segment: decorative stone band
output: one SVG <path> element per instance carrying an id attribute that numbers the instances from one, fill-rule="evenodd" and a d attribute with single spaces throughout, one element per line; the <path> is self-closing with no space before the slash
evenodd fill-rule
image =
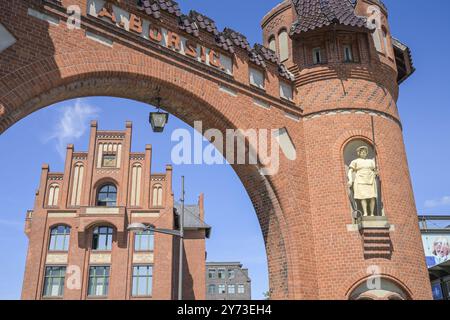
<path id="1" fill-rule="evenodd" d="M 333 109 L 325 111 L 317 112 L 304 115 L 303 120 L 306 121 L 326 116 L 344 115 L 349 114 L 364 114 L 381 117 L 391 121 L 396 122 L 402 129 L 402 125 L 400 121 L 394 117 L 386 113 L 369 109 L 365 109 L 361 108 L 362 109 Z"/>
<path id="2" fill-rule="evenodd" d="M 118 214 L 120 213 L 120 209 L 116 207 L 109 208 L 107 207 L 90 207 L 86 208 L 85 212 L 88 216 L 89 214 L 96 215 L 100 215 L 104 214 L 107 215 L 114 214 Z"/>
<path id="3" fill-rule="evenodd" d="M 48 212 L 48 218 L 73 218 L 77 216 L 77 213 L 75 212 Z"/>
<path id="4" fill-rule="evenodd" d="M 154 257 L 153 253 L 134 253 L 133 256 L 133 263 L 138 264 L 153 264 L 154 262 Z"/>
<path id="5" fill-rule="evenodd" d="M 156 218 L 160 217 L 160 212 L 158 211 L 132 211 L 131 216 L 132 214 L 132 218 Z"/>
<path id="6" fill-rule="evenodd" d="M 46 263 L 47 265 L 51 264 L 55 265 L 56 264 L 67 264 L 68 260 L 68 254 L 48 254 L 46 258 Z"/>
<path id="7" fill-rule="evenodd" d="M 110 264 L 111 262 L 111 254 L 99 253 L 91 253 L 89 261 L 90 264 Z"/>

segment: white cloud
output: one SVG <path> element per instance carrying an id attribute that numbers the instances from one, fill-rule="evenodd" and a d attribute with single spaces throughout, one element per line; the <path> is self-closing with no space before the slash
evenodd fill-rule
<path id="1" fill-rule="evenodd" d="M 98 109 L 84 102 L 81 99 L 77 99 L 74 105 L 63 107 L 60 118 L 58 120 L 52 132 L 46 140 L 48 141 L 55 140 L 55 146 L 62 159 L 65 159 L 65 156 L 67 144 L 75 142 L 78 139 L 86 132 L 89 127 L 89 120 L 90 120 L 98 115 L 99 111 Z"/>
<path id="2" fill-rule="evenodd" d="M 445 206 L 450 206 L 450 196 L 443 196 L 443 197 L 439 199 L 429 200 L 425 201 L 425 207 L 430 208 L 440 207 Z"/>
<path id="3" fill-rule="evenodd" d="M 21 222 L 13 220 L 4 219 L 0 219 L 0 228 L 12 229 L 10 228 L 12 228 L 16 230 L 23 230 L 25 224 L 25 220 Z"/>

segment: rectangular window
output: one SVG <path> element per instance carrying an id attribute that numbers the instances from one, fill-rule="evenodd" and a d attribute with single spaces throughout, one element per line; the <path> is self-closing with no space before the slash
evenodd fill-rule
<path id="1" fill-rule="evenodd" d="M 152 266 L 148 265 L 142 265 L 140 266 L 134 266 L 133 269 L 132 295 L 136 297 L 137 296 L 146 296 L 148 297 L 152 295 Z"/>
<path id="2" fill-rule="evenodd" d="M 117 165 L 117 163 L 116 158 L 117 158 L 115 153 L 105 153 L 103 154 L 102 163 L 102 167 L 111 167 L 115 168 Z"/>
<path id="3" fill-rule="evenodd" d="M 228 278 L 230 279 L 234 279 L 235 275 L 235 271 L 233 270 L 228 270 Z"/>
<path id="4" fill-rule="evenodd" d="M 293 89 L 292 85 L 289 84 L 284 82 L 280 82 L 280 97 L 287 100 L 292 101 L 293 99 Z"/>
<path id="5" fill-rule="evenodd" d="M 352 62 L 354 61 L 353 58 L 352 46 L 350 45 L 345 45 L 344 48 L 344 61 L 347 62 Z"/>
<path id="6" fill-rule="evenodd" d="M 69 248 L 70 232 L 70 227 L 60 225 L 51 229 L 50 234 L 49 252 L 50 251 L 63 251 L 67 252 Z"/>
<path id="7" fill-rule="evenodd" d="M 225 269 L 218 269 L 218 278 L 221 279 L 225 279 Z"/>
<path id="8" fill-rule="evenodd" d="M 92 243 L 92 249 L 98 251 L 112 251 L 113 229 L 109 227 L 96 227 L 98 228 L 94 229 Z"/>
<path id="9" fill-rule="evenodd" d="M 110 271 L 110 266 L 92 266 L 89 270 L 88 296 L 93 297 L 104 297 L 108 296 L 109 285 Z"/>
<path id="10" fill-rule="evenodd" d="M 432 291 L 433 299 L 436 300 L 442 300 L 444 299 L 442 290 L 441 285 L 438 281 L 437 283 L 432 284 Z"/>
<path id="11" fill-rule="evenodd" d="M 228 294 L 235 294 L 235 285 L 228 285 Z"/>
<path id="12" fill-rule="evenodd" d="M 144 232 L 136 233 L 135 236 L 135 251 L 153 251 L 154 249 L 154 232 L 149 230 Z"/>
<path id="13" fill-rule="evenodd" d="M 208 277 L 209 279 L 213 279 L 215 278 L 216 270 L 214 269 L 208 269 Z"/>
<path id="14" fill-rule="evenodd" d="M 262 71 L 252 68 L 249 69 L 250 79 L 250 84 L 257 87 L 261 89 L 264 89 L 265 85 L 264 73 Z"/>
<path id="15" fill-rule="evenodd" d="M 221 294 L 225 294 L 226 292 L 225 285 L 223 284 L 219 284 L 218 287 L 218 293 Z"/>
<path id="16" fill-rule="evenodd" d="M 216 288 L 217 287 L 213 284 L 209 284 L 211 285 L 208 285 L 208 294 L 213 295 L 211 294 L 215 294 Z"/>
<path id="17" fill-rule="evenodd" d="M 238 294 L 244 294 L 245 292 L 245 288 L 243 284 L 239 284 L 238 287 Z"/>
<path id="18" fill-rule="evenodd" d="M 316 64 L 321 64 L 322 62 L 322 55 L 321 48 L 319 47 L 313 49 L 313 62 L 316 66 Z"/>
<path id="19" fill-rule="evenodd" d="M 66 270 L 66 266 L 51 266 L 47 267 L 46 266 L 44 284 L 43 297 L 62 297 L 64 292 L 65 276 Z"/>

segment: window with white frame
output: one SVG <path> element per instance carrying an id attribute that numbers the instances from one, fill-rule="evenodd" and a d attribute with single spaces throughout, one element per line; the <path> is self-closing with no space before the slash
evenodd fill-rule
<path id="1" fill-rule="evenodd" d="M 225 279 L 225 269 L 218 269 L 218 278 L 221 279 Z"/>
<path id="2" fill-rule="evenodd" d="M 245 286 L 243 284 L 239 284 L 238 287 L 238 294 L 244 294 L 245 292 Z"/>
<path id="3" fill-rule="evenodd" d="M 208 278 L 211 279 L 215 279 L 216 271 L 216 269 L 208 269 Z"/>
<path id="4" fill-rule="evenodd" d="M 71 228 L 67 226 L 61 225 L 54 227 L 50 230 L 50 234 L 49 251 L 68 251 L 69 247 L 70 232 Z"/>
<path id="5" fill-rule="evenodd" d="M 66 266 L 48 266 L 45 270 L 43 294 L 44 297 L 62 297 L 64 292 L 65 276 L 66 270 Z"/>
<path id="6" fill-rule="evenodd" d="M 146 230 L 144 231 L 135 233 L 135 243 L 134 241 L 135 247 L 135 251 L 139 252 L 140 251 L 153 251 L 154 249 L 154 232 L 151 230 Z"/>
<path id="7" fill-rule="evenodd" d="M 228 294 L 235 294 L 235 285 L 228 285 Z"/>
<path id="8" fill-rule="evenodd" d="M 88 294 L 88 296 L 93 297 L 97 296 L 98 297 L 104 297 L 108 296 L 109 287 L 110 271 L 110 266 L 92 266 L 89 270 Z"/>
<path id="9" fill-rule="evenodd" d="M 322 51 L 320 47 L 316 47 L 315 49 L 314 47 L 312 51 L 313 55 L 313 64 L 321 64 L 323 62 L 322 57 Z"/>
<path id="10" fill-rule="evenodd" d="M 226 288 L 225 284 L 219 284 L 218 287 L 218 293 L 221 294 L 225 294 L 226 292 Z"/>
<path id="11" fill-rule="evenodd" d="M 250 84 L 257 87 L 261 89 L 264 89 L 265 85 L 265 82 L 264 73 L 260 70 L 254 68 L 250 68 L 249 70 L 250 80 Z"/>
<path id="12" fill-rule="evenodd" d="M 152 281 L 153 267 L 150 265 L 141 265 L 133 267 L 133 272 L 132 295 L 135 296 L 146 296 L 148 297 L 152 295 Z"/>
<path id="13" fill-rule="evenodd" d="M 215 294 L 216 290 L 216 286 L 214 284 L 210 284 L 209 286 L 208 284 L 208 294 Z"/>
<path id="14" fill-rule="evenodd" d="M 292 101 L 293 99 L 293 87 L 292 85 L 282 81 L 280 81 L 280 97 L 284 99 Z"/>

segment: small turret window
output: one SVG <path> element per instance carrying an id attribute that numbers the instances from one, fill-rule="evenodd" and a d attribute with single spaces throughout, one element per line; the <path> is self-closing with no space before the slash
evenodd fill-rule
<path id="1" fill-rule="evenodd" d="M 279 45 L 279 57 L 282 62 L 288 59 L 289 57 L 289 51 L 288 34 L 286 30 L 284 30 L 280 32 L 278 37 Z"/>
<path id="2" fill-rule="evenodd" d="M 320 64 L 323 62 L 322 57 L 322 52 L 320 47 L 318 47 L 313 49 L 313 62 L 315 65 Z"/>
<path id="3" fill-rule="evenodd" d="M 275 52 L 277 52 L 276 47 L 276 41 L 274 36 L 272 36 L 269 40 L 269 49 L 270 49 Z"/>
<path id="4" fill-rule="evenodd" d="M 345 45 L 344 48 L 344 61 L 347 62 L 353 62 L 354 60 L 352 46 L 350 45 Z"/>

